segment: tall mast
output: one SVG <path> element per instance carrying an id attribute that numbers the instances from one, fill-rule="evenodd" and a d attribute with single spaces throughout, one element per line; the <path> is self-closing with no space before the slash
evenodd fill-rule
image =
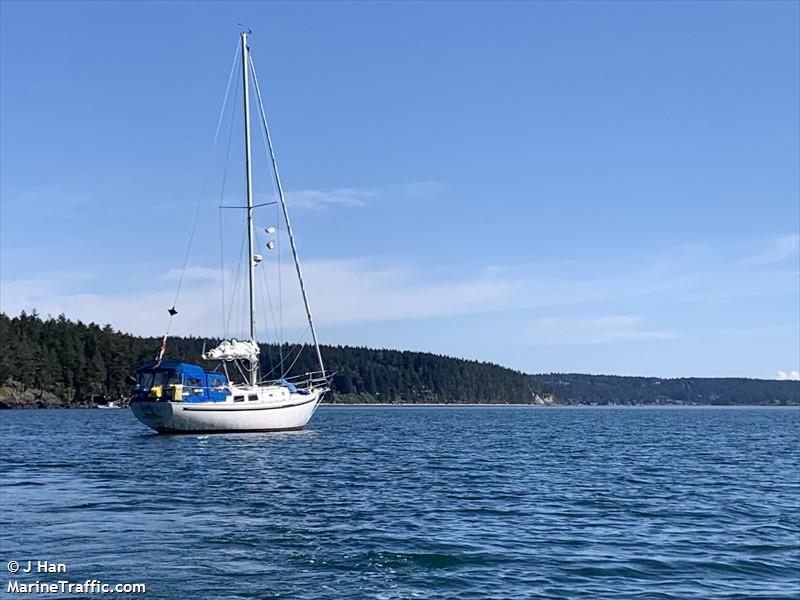
<path id="1" fill-rule="evenodd" d="M 255 288 L 254 283 L 255 269 L 254 246 L 253 203 L 250 128 L 249 97 L 249 49 L 247 43 L 247 32 L 241 32 L 243 87 L 246 180 L 246 194 L 248 246 L 248 259 L 249 267 L 248 272 L 249 294 L 250 338 L 253 343 L 257 343 L 255 323 Z M 253 361 L 250 366 L 250 385 L 256 385 L 258 373 L 258 361 Z"/>
<path id="2" fill-rule="evenodd" d="M 319 366 L 322 376 L 325 377 L 325 369 L 314 324 L 309 302 L 303 278 L 297 250 L 292 230 L 277 163 L 259 86 L 254 66 L 251 58 L 250 63 L 253 70 L 253 75 L 262 123 L 265 132 L 276 185 L 286 225 L 291 248 L 307 317 L 315 348 Z"/>

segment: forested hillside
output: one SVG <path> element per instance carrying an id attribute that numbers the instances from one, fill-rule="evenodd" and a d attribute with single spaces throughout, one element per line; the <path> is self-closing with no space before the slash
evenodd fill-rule
<path id="1" fill-rule="evenodd" d="M 544 387 L 554 391 L 561 401 L 568 404 L 592 404 L 605 405 L 610 404 L 681 405 L 797 405 L 800 401 L 800 381 L 780 381 L 739 378 L 684 378 L 672 379 L 574 374 L 548 374 L 532 376 Z"/>
<path id="2" fill-rule="evenodd" d="M 328 399 L 340 402 L 478 403 L 499 403 L 632 404 L 790 405 L 800 403 L 800 382 L 735 378 L 723 379 L 697 378 L 670 379 L 570 374 L 529 375 L 492 364 L 457 359 L 427 353 L 340 346 L 322 346 L 327 369 L 336 373 L 333 380 L 334 394 Z M 142 363 L 152 360 L 161 343 L 161 338 L 142 338 L 119 332 L 108 325 L 84 324 L 61 317 L 41 319 L 36 313 L 10 318 L 0 312 L 0 339 L 3 349 L 0 359 L 0 406 L 77 406 L 128 396 L 130 389 L 125 379 Z M 280 375 L 280 365 L 294 365 L 292 372 L 298 374 L 318 369 L 312 348 L 262 345 L 262 373 L 274 379 Z M 165 358 L 203 364 L 199 357 L 205 344 L 212 348 L 219 340 L 170 337 Z"/>
<path id="3" fill-rule="evenodd" d="M 41 319 L 36 313 L 12 318 L 0 313 L 0 338 L 4 347 L 0 359 L 0 383 L 17 382 L 21 385 L 6 386 L 5 390 L 32 388 L 48 392 L 68 404 L 86 404 L 93 399 L 126 397 L 130 389 L 125 380 L 139 364 L 153 359 L 161 343 L 161 338 L 142 338 L 118 332 L 111 327 L 70 321 L 64 317 Z M 440 403 L 532 403 L 546 395 L 541 386 L 523 373 L 491 364 L 457 359 L 426 353 L 323 345 L 322 350 L 328 371 L 335 372 L 333 387 L 336 401 Z M 279 377 L 281 356 L 286 367 L 296 360 L 292 372 L 300 374 L 317 369 L 314 353 L 310 347 L 262 345 L 262 373 Z M 211 348 L 218 340 L 170 337 L 165 358 L 203 364 L 199 359 L 205 342 Z"/>

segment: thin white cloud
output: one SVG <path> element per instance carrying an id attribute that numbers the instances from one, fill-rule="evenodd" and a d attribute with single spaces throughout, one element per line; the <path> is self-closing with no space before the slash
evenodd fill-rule
<path id="1" fill-rule="evenodd" d="M 321 210 L 337 206 L 342 207 L 362 207 L 379 200 L 393 198 L 416 199 L 428 199 L 438 194 L 447 187 L 444 183 L 432 181 L 421 181 L 401 184 L 392 184 L 370 187 L 353 187 L 330 189 L 307 189 L 291 191 L 286 194 L 287 202 L 291 208 L 303 208 L 315 210 Z M 269 199 L 261 201 L 272 201 Z"/>
<path id="2" fill-rule="evenodd" d="M 789 381 L 800 381 L 800 371 L 793 370 L 791 371 L 786 371 L 778 370 L 776 378 L 779 380 L 784 381 L 788 380 Z"/>
<path id="3" fill-rule="evenodd" d="M 377 193 L 374 189 L 341 188 L 332 190 L 315 190 L 309 189 L 290 192 L 286 196 L 287 204 L 293 208 L 298 207 L 319 210 L 332 206 L 357 207 L 362 207 L 366 205 L 368 199 L 376 197 Z"/>
<path id="4" fill-rule="evenodd" d="M 220 269 L 196 266 L 188 266 L 183 272 L 183 278 L 184 282 L 191 281 L 211 281 L 216 282 L 221 281 Z M 178 281 L 181 276 L 181 269 L 171 269 L 158 278 L 159 281 Z"/>
<path id="5" fill-rule="evenodd" d="M 317 319 L 321 326 L 351 323 L 453 316 L 502 309 L 513 298 L 515 283 L 478 276 L 472 279 L 432 282 L 421 282 L 416 271 L 403 267 L 392 268 L 360 260 L 308 261 L 304 264 L 304 273 Z M 42 315 L 65 314 L 76 319 L 113 324 L 117 328 L 139 334 L 157 335 L 164 330 L 166 310 L 172 305 L 175 292 L 173 284 L 179 273 L 173 269 L 156 278 L 165 285 L 149 285 L 136 292 L 114 293 L 81 293 L 71 290 L 67 281 L 59 277 L 3 282 L 2 310 L 11 315 L 35 308 Z M 173 333 L 203 335 L 220 335 L 223 329 L 221 288 L 218 276 L 212 268 L 189 267 L 178 303 L 179 316 L 174 321 Z M 285 329 L 304 329 L 305 315 L 298 287 L 292 271 L 284 267 L 282 317 Z M 261 304 L 257 317 L 262 324 L 273 325 L 267 296 L 277 305 L 278 297 L 274 264 L 261 263 L 259 270 L 268 270 L 269 294 L 261 293 Z M 233 273 L 225 273 L 227 304 L 234 298 Z M 258 292 L 266 292 L 265 283 L 259 275 L 257 286 Z M 235 314 L 231 320 L 234 324 L 240 320 Z M 241 286 L 237 298 L 244 298 Z"/>
<path id="6" fill-rule="evenodd" d="M 528 345 L 583 345 L 655 340 L 668 340 L 675 339 L 676 335 L 668 331 L 646 328 L 641 317 L 624 315 L 620 316 L 603 316 L 568 318 L 543 318 L 530 321 L 523 328 Z"/>
<path id="7" fill-rule="evenodd" d="M 303 271 L 319 327 L 359 323 L 445 318 L 505 311 L 559 306 L 605 300 L 616 294 L 647 293 L 652 287 L 636 288 L 635 282 L 618 280 L 562 282 L 528 277 L 517 271 L 477 270 L 474 275 L 436 280 L 409 266 L 388 266 L 366 260 L 341 260 L 337 261 L 306 261 Z M 76 293 L 59 278 L 7 282 L 3 286 L 3 308 L 9 315 L 35 308 L 42 314 L 63 314 L 86 321 L 107 322 L 122 330 L 149 335 L 162 334 L 166 321 L 166 309 L 173 305 L 175 270 L 158 277 L 165 285 L 148 287 L 132 293 Z M 541 319 L 530 322 L 526 339 L 533 343 L 593 343 L 671 338 L 668 332 L 644 328 L 637 318 L 612 316 L 580 319 Z M 174 320 L 173 333 L 201 335 L 221 335 L 223 329 L 222 293 L 219 277 L 213 268 L 189 267 L 178 303 L 179 316 Z M 260 324 L 273 328 L 282 316 L 284 329 L 305 329 L 305 315 L 297 284 L 290 269 L 283 272 L 283 303 L 281 316 L 270 314 L 268 298 L 277 306 L 276 265 L 265 262 L 258 266 L 261 303 L 257 317 Z M 233 273 L 225 273 L 227 309 L 234 298 Z M 240 300 L 246 296 L 241 285 L 236 297 Z M 230 322 L 241 323 L 238 310 Z"/>
<path id="8" fill-rule="evenodd" d="M 791 260 L 797 261 L 800 257 L 800 234 L 795 233 L 779 236 L 767 242 L 762 249 L 742 260 L 741 264 L 748 266 L 763 266 L 776 264 Z"/>
<path id="9" fill-rule="evenodd" d="M 719 265 L 731 263 L 735 248 L 718 256 L 699 247 L 668 256 L 627 258 L 624 262 L 584 262 L 521 266 L 495 265 L 452 273 L 443 268 L 437 273 L 408 264 L 387 263 L 377 259 L 307 260 L 303 268 L 316 320 L 322 330 L 327 326 L 441 318 L 518 311 L 525 328 L 523 344 L 591 344 L 673 339 L 674 333 L 636 315 L 652 316 L 652 302 L 690 304 L 724 301 L 753 294 L 796 293 L 796 275 L 777 270 L 739 268 L 722 272 Z M 35 308 L 42 314 L 63 314 L 86 321 L 107 322 L 121 329 L 139 334 L 155 335 L 164 332 L 166 309 L 172 305 L 178 271 L 172 270 L 151 278 L 149 284 L 126 291 L 85 293 L 95 289 L 110 289 L 76 277 L 53 274 L 29 280 L 3 281 L 0 297 L 0 308 L 10 315 Z M 219 335 L 223 332 L 222 287 L 216 269 L 192 265 L 186 272 L 173 330 L 174 334 Z M 283 266 L 283 322 L 286 329 L 304 330 L 305 315 L 291 266 Z M 267 253 L 257 272 L 268 275 L 273 303 L 277 301 L 274 255 Z M 262 293 L 258 322 L 274 328 L 275 322 Z M 224 274 L 226 305 L 231 305 L 233 273 Z M 579 311 L 590 316 L 564 318 L 566 307 L 585 307 Z M 623 316 L 610 312 L 625 304 Z"/>

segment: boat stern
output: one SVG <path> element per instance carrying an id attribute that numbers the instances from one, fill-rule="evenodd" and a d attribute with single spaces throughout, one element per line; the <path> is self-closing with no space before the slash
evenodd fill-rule
<path id="1" fill-rule="evenodd" d="M 173 403 L 162 401 L 133 400 L 130 405 L 130 409 L 140 422 L 154 430 L 161 432 L 170 430 L 174 419 L 174 412 Z"/>

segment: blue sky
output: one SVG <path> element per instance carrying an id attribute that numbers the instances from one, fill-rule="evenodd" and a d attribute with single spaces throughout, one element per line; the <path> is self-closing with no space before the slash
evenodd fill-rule
<path id="1" fill-rule="evenodd" d="M 562 371 L 666 376 L 743 376 L 768 378 L 800 369 L 800 4 L 793 2 L 506 3 L 6 2 L 0 3 L 1 229 L 1 309 L 13 315 L 24 309 L 101 322 L 138 334 L 162 334 L 198 201 L 201 217 L 172 331 L 219 336 L 222 332 L 218 212 L 225 143 L 212 147 L 215 129 L 241 22 L 253 29 L 252 45 L 322 342 L 424 350 L 485 360 L 532 372 Z M 302 316 L 288 268 L 283 268 L 284 340 L 303 335 Z M 241 198 L 241 132 L 234 130 L 225 199 Z M 255 136 L 256 193 L 265 200 L 273 197 L 260 138 Z M 228 259 L 239 246 L 235 217 L 225 216 Z M 274 210 L 262 209 L 258 226 L 273 225 Z M 258 321 L 269 326 L 273 314 L 264 309 Z M 274 254 L 262 271 L 276 273 Z"/>

